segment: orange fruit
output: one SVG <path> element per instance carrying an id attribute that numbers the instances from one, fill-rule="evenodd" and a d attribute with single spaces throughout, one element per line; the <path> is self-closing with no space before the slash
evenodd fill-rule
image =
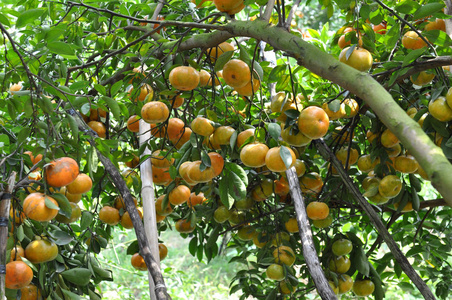
<path id="1" fill-rule="evenodd" d="M 285 223 L 285 227 L 287 231 L 291 233 L 295 233 L 299 232 L 299 227 L 296 218 L 291 218 L 286 222 Z"/>
<path id="2" fill-rule="evenodd" d="M 190 125 L 193 132 L 199 135 L 209 137 L 215 130 L 210 120 L 206 118 L 198 116 L 192 121 L 191 125 Z"/>
<path id="3" fill-rule="evenodd" d="M 179 185 L 173 189 L 169 194 L 169 202 L 173 205 L 180 205 L 188 201 L 191 193 L 190 188 L 184 185 Z"/>
<path id="4" fill-rule="evenodd" d="M 217 58 L 223 54 L 224 52 L 231 51 L 235 51 L 234 46 L 227 42 L 222 42 L 217 46 L 212 48 L 208 48 L 206 52 L 207 54 L 210 58 L 212 62 L 215 62 Z"/>
<path id="5" fill-rule="evenodd" d="M 49 221 L 53 219 L 58 213 L 58 209 L 48 208 L 45 202 L 46 198 L 52 202 L 56 207 L 59 207 L 58 202 L 50 196 L 45 195 L 41 193 L 32 193 L 25 198 L 23 205 L 23 210 L 26 216 L 31 219 L 36 221 L 43 222 Z"/>
<path id="6" fill-rule="evenodd" d="M 223 206 L 219 206 L 214 212 L 214 213 L 213 217 L 216 222 L 221 224 L 222 223 L 226 222 L 230 217 L 230 212 L 227 208 Z"/>
<path id="7" fill-rule="evenodd" d="M 433 73 L 428 73 L 425 71 L 420 71 L 422 72 L 410 76 L 410 81 L 414 84 L 418 86 L 423 86 L 428 84 L 435 78 L 435 74 Z"/>
<path id="8" fill-rule="evenodd" d="M 281 132 L 281 137 L 283 141 L 287 142 L 290 146 L 300 147 L 308 145 L 308 144 L 313 140 L 302 133 L 302 132 L 298 130 L 296 134 L 294 128 L 290 127 L 288 127 L 283 129 Z"/>
<path id="9" fill-rule="evenodd" d="M 339 294 L 344 294 L 348 292 L 352 289 L 354 281 L 353 280 L 349 275 L 345 274 L 340 274 L 342 275 L 338 276 L 339 290 Z"/>
<path id="10" fill-rule="evenodd" d="M 184 127 L 182 130 L 182 134 L 179 138 L 171 140 L 171 141 L 174 145 L 176 149 L 180 149 L 185 143 L 189 141 L 192 133 L 192 130 L 188 127 Z"/>
<path id="11" fill-rule="evenodd" d="M 136 253 L 132 255 L 131 261 L 131 265 L 136 269 L 140 271 L 147 271 L 147 267 L 143 257 L 138 253 Z"/>
<path id="12" fill-rule="evenodd" d="M 295 163 L 296 159 L 295 152 L 294 154 L 293 150 L 287 147 L 286 148 L 290 153 L 292 159 L 291 160 L 291 164 L 288 168 L 284 162 L 280 155 L 281 147 L 276 147 L 269 149 L 265 157 L 265 164 L 270 171 L 277 172 L 283 172 L 287 170 L 289 168 Z"/>
<path id="13" fill-rule="evenodd" d="M 78 220 L 81 216 L 81 210 L 79 206 L 76 203 L 70 202 L 71 210 L 71 215 L 68 219 L 65 215 L 59 214 L 55 217 L 55 220 L 61 223 L 65 224 L 69 224 L 74 222 Z"/>
<path id="14" fill-rule="evenodd" d="M 395 175 L 388 175 L 381 179 L 381 180 L 379 184 L 379 194 L 384 197 L 388 198 L 392 198 L 397 196 L 401 190 L 402 188 L 402 181 Z"/>
<path id="15" fill-rule="evenodd" d="M 346 256 L 334 256 L 329 262 L 329 269 L 334 272 L 342 274 L 347 272 L 349 269 L 351 265 L 351 263 L 350 259 Z"/>
<path id="16" fill-rule="evenodd" d="M 251 167 L 255 168 L 264 166 L 266 164 L 265 159 L 266 161 L 266 155 L 269 150 L 268 146 L 264 144 L 260 143 L 255 143 L 257 144 L 248 144 L 243 147 L 240 153 L 240 159 L 245 166 Z"/>
<path id="17" fill-rule="evenodd" d="M 184 98 L 183 98 L 179 95 L 178 95 L 174 97 L 170 100 L 171 106 L 173 108 L 177 108 L 181 106 L 184 102 Z"/>
<path id="18" fill-rule="evenodd" d="M 142 107 L 141 114 L 142 117 L 145 122 L 153 124 L 162 122 L 168 119 L 170 113 L 168 107 L 163 102 L 157 101 L 152 101 L 154 102 L 149 102 L 147 103 Z"/>
<path id="19" fill-rule="evenodd" d="M 108 113 L 104 110 L 100 108 L 94 109 L 90 108 L 90 112 L 89 119 L 91 121 L 100 121 L 101 118 L 106 118 L 107 114 Z"/>
<path id="20" fill-rule="evenodd" d="M 282 264 L 284 264 L 288 266 L 292 266 L 296 259 L 294 251 L 290 247 L 286 246 L 279 246 L 273 250 L 272 254 L 275 259 L 275 263 Z"/>
<path id="21" fill-rule="evenodd" d="M 428 109 L 430 114 L 436 119 L 442 122 L 448 122 L 452 120 L 452 108 L 449 106 L 447 101 L 445 97 L 440 96 L 436 99 L 429 102 Z"/>
<path id="22" fill-rule="evenodd" d="M 200 81 L 199 85 L 202 87 L 203 87 L 207 86 L 211 77 L 210 73 L 205 70 L 201 70 L 199 73 Z"/>
<path id="23" fill-rule="evenodd" d="M 165 197 L 165 194 L 158 197 L 155 203 L 155 209 L 157 214 L 161 216 L 166 216 L 170 214 L 173 210 L 168 200 L 168 203 L 165 209 L 163 209 L 163 201 Z"/>
<path id="24" fill-rule="evenodd" d="M 172 86 L 176 89 L 184 91 L 190 91 L 194 89 L 199 85 L 200 79 L 199 72 L 192 67 L 188 66 L 179 66 L 173 69 L 172 69 L 169 75 L 169 80 Z"/>
<path id="25" fill-rule="evenodd" d="M 89 121 L 87 125 L 101 138 L 105 138 L 106 136 L 106 131 L 107 131 L 106 127 L 102 122 L 96 121 Z"/>
<path id="26" fill-rule="evenodd" d="M 343 102 L 340 105 L 339 109 L 335 112 L 331 110 L 330 109 L 327 102 L 326 102 L 322 104 L 322 108 L 327 114 L 329 118 L 329 120 L 336 120 L 344 117 L 345 115 L 345 106 Z"/>
<path id="27" fill-rule="evenodd" d="M 244 96 L 250 97 L 258 91 L 260 87 L 260 81 L 257 79 L 253 79 L 244 86 L 240 88 L 237 88 L 235 89 L 239 95 Z"/>
<path id="28" fill-rule="evenodd" d="M 318 193 L 322 187 L 323 185 L 323 181 L 319 174 L 315 172 L 310 172 L 301 177 L 300 183 L 300 187 L 301 187 L 303 193 L 312 194 Z"/>
<path id="29" fill-rule="evenodd" d="M 446 30 L 445 21 L 442 19 L 436 19 L 432 21 L 428 21 L 428 23 L 426 24 L 424 29 L 427 31 L 434 30 L 440 30 L 446 32 Z"/>
<path id="30" fill-rule="evenodd" d="M 121 217 L 120 222 L 123 227 L 127 229 L 131 229 L 134 227 L 129 212 L 126 211 Z M 143 215 L 140 209 L 137 209 L 138 214 L 141 219 L 143 218 Z"/>
<path id="31" fill-rule="evenodd" d="M 168 251 L 167 247 L 163 244 L 161 243 L 160 242 L 158 246 L 159 248 L 159 255 L 160 261 L 164 260 L 167 257 Z"/>
<path id="32" fill-rule="evenodd" d="M 199 183 L 207 182 L 211 180 L 214 176 L 215 178 L 214 170 L 212 167 L 208 167 L 201 171 L 200 166 L 201 165 L 201 161 L 194 161 L 188 168 L 187 173 L 188 177 L 193 181 Z"/>
<path id="33" fill-rule="evenodd" d="M 285 278 L 284 269 L 281 264 L 272 264 L 267 268 L 266 273 L 267 277 L 272 280 L 278 281 L 282 281 Z"/>
<path id="34" fill-rule="evenodd" d="M 389 148 L 396 146 L 400 142 L 398 138 L 388 129 L 386 129 L 381 135 L 381 143 L 384 147 Z"/>
<path id="35" fill-rule="evenodd" d="M 99 212 L 99 220 L 111 226 L 117 225 L 120 221 L 120 217 L 119 210 L 113 207 L 109 206 L 104 206 Z"/>
<path id="36" fill-rule="evenodd" d="M 192 193 L 191 193 L 189 198 L 187 202 L 187 203 L 189 207 L 193 207 L 197 205 L 203 204 L 207 200 L 204 195 L 204 193 L 200 192 L 199 194 L 195 194 L 194 192 Z"/>
<path id="37" fill-rule="evenodd" d="M 169 168 L 159 168 L 152 166 L 153 183 L 156 185 L 165 185 L 169 184 L 172 180 L 170 175 L 169 172 Z"/>
<path id="38" fill-rule="evenodd" d="M 373 31 L 378 34 L 386 34 L 387 23 L 384 21 L 381 23 L 373 26 Z"/>
<path id="39" fill-rule="evenodd" d="M 412 202 L 407 202 L 401 211 L 402 212 L 408 212 L 413 211 Z M 397 210 L 400 204 L 401 203 L 394 203 L 394 208 Z"/>
<path id="40" fill-rule="evenodd" d="M 73 182 L 66 186 L 66 190 L 71 194 L 83 194 L 88 192 L 92 187 L 92 181 L 90 177 L 86 174 L 82 173 L 81 172 Z"/>
<path id="41" fill-rule="evenodd" d="M 271 179 L 267 178 L 263 180 L 253 189 L 252 194 L 252 198 L 256 201 L 262 201 L 266 199 L 272 195 L 274 190 L 274 183 Z"/>
<path id="42" fill-rule="evenodd" d="M 45 169 L 45 177 L 48 184 L 53 187 L 60 187 L 68 185 L 76 179 L 79 173 L 79 168 L 77 163 L 74 159 L 67 157 L 63 157 L 50 162 Z"/>
<path id="43" fill-rule="evenodd" d="M 377 164 L 378 164 L 380 160 L 378 157 L 377 157 L 373 162 L 370 154 L 367 154 L 360 156 L 357 162 L 358 168 L 361 172 L 366 173 L 374 169 Z"/>
<path id="44" fill-rule="evenodd" d="M 359 111 L 359 106 L 356 100 L 349 98 L 348 98 L 343 101 L 344 107 L 344 113 L 345 111 L 344 117 L 347 118 L 351 118 L 357 115 Z M 346 112 L 351 111 L 348 113 Z"/>
<path id="45" fill-rule="evenodd" d="M 11 93 L 12 94 L 14 95 L 15 93 L 14 92 L 20 91 L 22 88 L 23 87 L 21 83 L 16 83 L 18 84 L 12 84 L 9 89 Z"/>
<path id="46" fill-rule="evenodd" d="M 213 141 L 215 144 L 222 145 L 229 145 L 231 136 L 232 136 L 235 131 L 234 127 L 228 126 L 221 126 L 217 128 L 216 128 L 213 134 Z"/>
<path id="47" fill-rule="evenodd" d="M 338 40 L 338 46 L 342 49 L 347 46 L 351 45 L 351 40 L 346 41 L 346 37 L 345 33 L 349 32 L 354 32 L 355 38 L 356 36 L 356 32 L 353 30 L 348 31 L 346 32 L 344 29 L 344 34 L 340 36 L 340 37 Z M 360 33 L 358 33 L 358 45 L 361 47 L 363 43 L 363 41 Z"/>
<path id="48" fill-rule="evenodd" d="M 244 61 L 237 59 L 232 59 L 225 64 L 223 68 L 223 78 L 228 85 L 236 89 L 244 87 L 251 79 L 251 72 L 249 67 Z M 241 1 L 243 0 L 238 0 Z"/>
<path id="49" fill-rule="evenodd" d="M 224 159 L 219 153 L 213 152 L 209 152 L 208 155 L 211 161 L 211 166 L 213 169 L 214 177 L 219 176 L 221 173 L 224 167 Z"/>
<path id="50" fill-rule="evenodd" d="M 247 129 L 243 131 L 241 131 L 237 136 L 236 145 L 239 150 L 241 146 L 249 139 L 250 139 L 250 142 L 248 143 L 253 143 L 255 139 L 254 139 L 254 135 L 255 129 L 251 128 L 252 129 Z M 252 136 L 253 138 L 251 138 Z"/>
<path id="51" fill-rule="evenodd" d="M 156 168 L 169 168 L 174 162 L 174 158 L 171 158 L 171 161 L 167 158 L 170 153 L 166 150 L 157 150 L 152 153 L 151 160 L 152 165 Z"/>
<path id="52" fill-rule="evenodd" d="M 43 155 L 41 154 L 39 154 L 35 157 L 31 151 L 27 151 L 23 153 L 29 155 L 31 162 L 33 166 L 40 162 L 42 159 Z"/>
<path id="53" fill-rule="evenodd" d="M 364 279 L 366 280 L 358 280 L 354 282 L 353 287 L 353 291 L 357 296 L 361 297 L 365 297 L 370 295 L 374 292 L 375 288 L 375 287 L 374 283 L 370 280 L 368 279 Z"/>
<path id="54" fill-rule="evenodd" d="M 306 167 L 304 162 L 302 160 L 298 159 L 295 160 L 294 166 L 296 170 L 297 176 L 300 177 L 304 175 L 306 171 Z"/>
<path id="55" fill-rule="evenodd" d="M 59 193 L 64 194 L 69 201 L 69 202 L 78 203 L 81 199 L 83 195 L 81 194 L 72 194 L 68 192 L 67 193 L 66 187 L 61 187 L 59 191 L 56 193 Z"/>
<path id="56" fill-rule="evenodd" d="M 20 289 L 30 284 L 33 278 L 33 272 L 31 268 L 27 264 L 22 261 L 13 261 L 6 264 L 5 287 L 9 289 Z"/>
<path id="57" fill-rule="evenodd" d="M 131 115 L 127 122 L 127 127 L 129 131 L 134 132 L 139 132 L 139 117 L 136 115 Z"/>
<path id="58" fill-rule="evenodd" d="M 402 38 L 402 44 L 405 48 L 410 49 L 419 49 L 427 46 L 427 45 L 415 31 L 407 31 Z"/>
<path id="59" fill-rule="evenodd" d="M 404 173 L 414 173 L 416 172 L 418 168 L 418 164 L 416 160 L 413 156 L 409 155 L 403 155 L 395 158 L 394 165 L 394 169 L 397 171 Z"/>
<path id="60" fill-rule="evenodd" d="M 289 287 L 290 282 L 286 281 L 287 280 L 283 280 L 279 282 L 279 290 L 282 294 L 286 295 L 294 293 L 296 290 L 296 286 L 292 285 Z"/>
<path id="61" fill-rule="evenodd" d="M 11 249 L 10 254 L 10 261 L 19 261 L 23 260 L 20 258 L 25 256 L 25 253 L 23 247 L 19 244 L 20 245 L 16 245 Z"/>
<path id="62" fill-rule="evenodd" d="M 25 258 L 34 264 L 51 261 L 55 259 L 58 255 L 58 247 L 55 243 L 48 240 L 42 239 L 38 239 L 40 240 L 35 240 L 29 243 L 25 249 Z"/>
<path id="63" fill-rule="evenodd" d="M 310 139 L 318 139 L 324 136 L 328 131 L 329 123 L 329 119 L 327 114 L 322 108 L 314 106 L 310 106 L 301 111 L 298 120 L 298 125 L 300 132 Z"/>
<path id="64" fill-rule="evenodd" d="M 243 4 L 243 0 L 213 0 L 213 2 L 217 9 L 221 12 L 228 12 L 238 7 L 242 4 Z"/>
<path id="65" fill-rule="evenodd" d="M 139 91 L 134 91 L 134 89 L 135 88 L 131 87 L 128 92 L 130 99 L 131 97 L 132 102 L 143 101 L 147 98 L 149 100 L 151 100 L 153 98 L 154 92 L 151 86 L 147 84 L 142 84 Z"/>
<path id="66" fill-rule="evenodd" d="M 114 203 L 114 207 L 119 210 L 124 209 L 122 210 L 126 210 L 124 201 L 121 195 L 118 195 L 115 199 Z M 138 202 L 136 198 L 132 196 L 132 199 L 135 205 L 136 207 L 138 203 Z"/>
<path id="67" fill-rule="evenodd" d="M 181 233 L 189 233 L 193 232 L 196 227 L 196 224 L 191 224 L 191 222 L 184 219 L 181 219 L 176 222 L 175 227 L 176 231 L 180 232 Z"/>
<path id="68" fill-rule="evenodd" d="M 360 71 L 365 72 L 369 71 L 369 70 L 372 66 L 373 59 L 371 53 L 367 50 L 363 48 L 356 47 L 348 58 L 347 57 L 347 51 L 351 48 L 349 47 L 345 47 L 341 52 L 339 56 L 339 61 L 348 65 Z"/>
<path id="69" fill-rule="evenodd" d="M 340 162 L 345 166 L 347 162 L 347 156 L 348 158 L 348 164 L 349 166 L 355 164 L 358 160 L 359 155 L 357 149 L 353 148 L 343 147 L 337 151 L 335 155 Z"/>
<path id="70" fill-rule="evenodd" d="M 309 219 L 314 220 L 320 220 L 324 219 L 328 216 L 329 212 L 329 208 L 327 204 L 322 202 L 314 201 L 308 204 L 306 208 L 307 215 Z"/>
<path id="71" fill-rule="evenodd" d="M 21 296 L 20 300 L 34 300 L 43 299 L 41 294 L 41 290 L 35 285 L 34 284 L 30 284 L 20 289 L 21 292 Z"/>

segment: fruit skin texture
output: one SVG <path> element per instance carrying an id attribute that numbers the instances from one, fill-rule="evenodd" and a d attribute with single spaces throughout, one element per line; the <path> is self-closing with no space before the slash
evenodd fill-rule
<path id="1" fill-rule="evenodd" d="M 31 268 L 27 264 L 22 261 L 14 261 L 6 264 L 5 286 L 9 289 L 20 289 L 30 284 L 33 278 L 33 272 Z"/>
<path id="2" fill-rule="evenodd" d="M 30 284 L 20 289 L 21 293 L 21 297 L 20 300 L 33 300 L 42 299 L 41 291 L 33 284 Z"/>
<path id="3" fill-rule="evenodd" d="M 288 169 L 281 157 L 280 153 L 281 149 L 281 147 L 276 147 L 269 149 L 265 157 L 265 164 L 269 170 L 273 171 L 274 172 L 283 172 L 287 170 Z M 289 151 L 292 157 L 291 166 L 295 163 L 296 159 L 295 153 L 294 153 L 292 149 L 286 147 Z"/>
<path id="4" fill-rule="evenodd" d="M 407 31 L 402 38 L 402 44 L 405 48 L 414 50 L 415 49 L 419 49 L 427 46 L 427 45 L 419 36 L 416 32 L 412 31 Z"/>
<path id="5" fill-rule="evenodd" d="M 53 187 L 60 187 L 68 185 L 76 179 L 79 173 L 79 167 L 77 163 L 74 159 L 67 157 L 62 157 L 51 162 L 45 169 L 45 178 L 48 184 Z"/>
<path id="6" fill-rule="evenodd" d="M 169 81 L 173 87 L 179 90 L 186 91 L 190 91 L 194 89 L 199 85 L 200 79 L 199 72 L 192 67 L 188 66 L 179 66 L 173 69 L 172 69 L 169 75 Z"/>
<path id="7" fill-rule="evenodd" d="M 281 281 L 285 278 L 284 274 L 284 270 L 282 266 L 278 264 L 272 264 L 267 268 L 266 273 L 268 278 L 277 281 Z"/>
<path id="8" fill-rule="evenodd" d="M 333 257 L 329 262 L 329 269 L 334 272 L 342 274 L 347 272 L 349 269 L 351 265 L 351 262 L 348 257 L 344 256 Z"/>
<path id="9" fill-rule="evenodd" d="M 206 118 L 202 117 L 197 117 L 192 121 L 191 126 L 191 128 L 193 132 L 199 135 L 203 136 L 208 137 L 214 133 L 215 129 L 212 125 L 210 120 Z"/>
<path id="10" fill-rule="evenodd" d="M 324 136 L 328 131 L 329 123 L 329 119 L 327 114 L 322 108 L 314 106 L 310 106 L 301 111 L 298 120 L 298 126 L 301 133 L 311 139 L 318 139 Z"/>
<path id="11" fill-rule="evenodd" d="M 173 205 L 180 205 L 186 202 L 187 202 L 190 197 L 191 192 L 189 188 L 184 185 L 180 185 L 176 187 L 169 193 L 169 202 Z"/>
<path id="12" fill-rule="evenodd" d="M 175 225 L 176 230 L 181 233 L 189 233 L 193 232 L 196 227 L 196 224 L 193 224 L 192 226 L 191 222 L 184 219 L 181 219 L 177 221 Z"/>
<path id="13" fill-rule="evenodd" d="M 295 233 L 299 231 L 298 223 L 297 222 L 296 218 L 291 218 L 285 223 L 285 227 L 287 231 L 291 233 Z"/>
<path id="14" fill-rule="evenodd" d="M 39 240 L 35 240 L 29 243 L 25 249 L 25 257 L 31 262 L 35 264 L 38 263 L 46 262 L 54 260 L 58 255 L 58 246 L 54 243 L 47 240 L 41 239 Z"/>
<path id="15" fill-rule="evenodd" d="M 348 292 L 352 289 L 353 285 L 353 280 L 349 275 L 345 274 L 341 274 L 338 279 L 339 287 L 339 294 L 343 294 Z"/>
<path id="16" fill-rule="evenodd" d="M 339 239 L 334 242 L 332 246 L 332 251 L 334 255 L 339 256 L 345 255 L 349 254 L 352 250 L 353 249 L 353 245 L 351 241 L 347 239 Z"/>
<path id="17" fill-rule="evenodd" d="M 224 52 L 230 51 L 234 51 L 234 46 L 227 42 L 223 42 L 218 45 L 218 46 L 211 48 L 207 49 L 206 53 L 210 58 L 212 62 L 215 62 L 217 58 L 221 56 Z"/>
<path id="18" fill-rule="evenodd" d="M 106 129 L 105 125 L 101 122 L 97 121 L 89 121 L 87 125 L 101 138 L 106 138 Z"/>
<path id="19" fill-rule="evenodd" d="M 295 261 L 295 254 L 291 247 L 285 246 L 279 246 L 278 248 L 274 249 L 272 254 L 275 259 L 275 263 L 282 264 L 284 264 L 288 266 L 292 266 Z"/>
<path id="20" fill-rule="evenodd" d="M 387 175 L 380 181 L 379 186 L 379 194 L 384 197 L 388 198 L 392 198 L 397 196 L 401 190 L 402 187 L 402 183 L 400 179 L 395 175 Z"/>
<path id="21" fill-rule="evenodd" d="M 159 123 L 165 121 L 169 116 L 169 110 L 167 106 L 163 102 L 157 101 L 152 101 L 154 102 L 149 102 L 145 104 L 142 108 L 141 112 L 142 118 L 145 122 L 152 124 Z"/>
<path id="22" fill-rule="evenodd" d="M 159 246 L 159 255 L 160 261 L 164 260 L 166 257 L 168 253 L 168 249 L 167 248 L 164 244 L 160 243 L 159 242 L 158 248 Z"/>
<path id="23" fill-rule="evenodd" d="M 70 218 L 67 218 L 67 217 L 60 214 L 58 214 L 55 218 L 58 222 L 66 224 L 72 223 L 78 220 L 81 216 L 81 210 L 79 206 L 76 203 L 70 202 L 70 204 L 72 211 Z"/>
<path id="24" fill-rule="evenodd" d="M 127 127 L 129 131 L 137 133 L 138 131 L 139 133 L 139 117 L 137 115 L 134 115 L 130 116 L 127 122 Z"/>
<path id="25" fill-rule="evenodd" d="M 327 204 L 322 202 L 314 201 L 308 204 L 306 208 L 308 218 L 312 220 L 322 220 L 328 217 L 329 213 L 329 208 Z"/>
<path id="26" fill-rule="evenodd" d="M 429 83 L 434 79 L 435 75 L 436 74 L 431 73 L 428 73 L 424 71 L 421 71 L 421 72 L 416 75 L 418 76 L 413 76 L 415 75 L 410 76 L 410 81 L 414 84 L 420 86 L 421 86 L 425 85 Z"/>
<path id="27" fill-rule="evenodd" d="M 240 158 L 243 164 L 246 166 L 255 168 L 264 166 L 265 164 L 266 154 L 268 153 L 269 149 L 267 145 L 261 143 L 257 143 L 255 144 L 248 144 L 243 147 L 240 153 Z"/>
<path id="28" fill-rule="evenodd" d="M 146 271 L 147 269 L 147 267 L 143 257 L 138 253 L 136 253 L 132 255 L 131 261 L 131 265 L 136 269 L 142 271 Z"/>
<path id="29" fill-rule="evenodd" d="M 448 103 L 452 101 L 448 91 L 449 98 L 451 101 L 446 101 L 446 97 L 438 97 L 437 99 L 430 101 L 429 105 L 428 106 L 429 113 L 436 119 L 443 122 L 447 122 L 452 120 L 452 110 Z"/>
<path id="30" fill-rule="evenodd" d="M 367 279 L 365 280 L 359 280 L 354 282 L 353 287 L 353 291 L 356 295 L 360 297 L 364 297 L 369 295 L 372 294 L 375 289 L 375 286 L 373 282 Z"/>
<path id="31" fill-rule="evenodd" d="M 249 66 L 243 61 L 238 59 L 232 59 L 225 64 L 223 68 L 223 77 L 226 83 L 230 86 L 234 88 L 241 88 L 245 86 L 251 79 L 251 74 Z"/>
<path id="32" fill-rule="evenodd" d="M 354 49 L 351 55 L 347 58 L 346 54 L 348 50 L 351 47 L 345 47 L 341 52 L 339 56 L 339 61 L 348 65 L 358 70 L 363 72 L 367 72 L 372 66 L 373 59 L 371 53 L 367 50 L 363 48 L 358 47 Z"/>
<path id="33" fill-rule="evenodd" d="M 216 222 L 221 224 L 222 223 L 226 222 L 229 218 L 230 217 L 230 213 L 228 209 L 226 207 L 222 206 L 220 206 L 214 211 L 214 215 L 213 217 Z"/>
<path id="34" fill-rule="evenodd" d="M 74 181 L 66 187 L 67 191 L 72 194 L 83 194 L 88 192 L 92 187 L 92 181 L 90 177 L 86 174 L 82 173 L 80 173 Z"/>
<path id="35" fill-rule="evenodd" d="M 117 225 L 120 221 L 120 215 L 118 210 L 117 209 L 110 206 L 104 206 L 99 212 L 99 219 L 103 222 L 107 224 L 112 226 Z"/>
<path id="36" fill-rule="evenodd" d="M 32 193 L 25 198 L 23 205 L 23 210 L 27 217 L 33 220 L 41 222 L 46 222 L 52 220 L 58 213 L 58 209 L 52 209 L 47 207 L 45 203 L 46 196 L 52 203 L 58 207 L 58 204 L 56 200 L 52 198 L 41 193 Z"/>

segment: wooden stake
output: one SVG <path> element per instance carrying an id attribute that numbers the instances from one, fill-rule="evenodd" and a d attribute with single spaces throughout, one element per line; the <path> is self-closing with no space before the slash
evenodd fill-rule
<path id="1" fill-rule="evenodd" d="M 8 223 L 10 207 L 10 202 L 11 196 L 16 178 L 16 173 L 17 172 L 13 171 L 10 176 L 8 180 L 8 186 L 5 193 L 1 191 L 0 195 L 1 199 L 0 200 L 0 300 L 6 299 L 5 292 L 5 275 L 2 271 L 6 266 L 6 250 L 8 235 Z M 1 226 L 5 224 L 7 226 Z"/>

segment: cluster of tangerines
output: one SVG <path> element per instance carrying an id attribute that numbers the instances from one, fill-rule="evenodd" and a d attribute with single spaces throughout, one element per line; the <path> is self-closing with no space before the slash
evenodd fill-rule
<path id="1" fill-rule="evenodd" d="M 39 184 L 37 188 L 33 185 L 25 187 L 30 193 L 23 201 L 21 210 L 16 204 L 11 208 L 10 215 L 12 222 L 12 230 L 24 222 L 26 218 L 40 222 L 47 222 L 54 219 L 59 222 L 68 224 L 77 221 L 81 215 L 81 211 L 77 203 L 81 198 L 83 194 L 88 192 L 92 187 L 92 183 L 91 179 L 88 175 L 79 172 L 79 167 L 76 161 L 68 157 L 62 157 L 47 164 L 45 168 L 45 182 L 53 194 L 52 196 L 41 192 L 41 177 L 35 174 L 29 179 Z M 10 261 L 6 266 L 6 287 L 10 289 L 21 289 L 22 296 L 32 293 L 36 296 L 38 292 L 36 286 L 31 284 L 33 277 L 33 270 L 22 260 L 22 256 L 32 263 L 37 264 L 55 260 L 59 253 L 59 248 L 52 240 L 45 236 L 42 237 L 37 237 L 23 248 L 20 243 L 15 244 L 10 253 Z M 69 201 L 70 207 L 70 211 L 66 211 L 66 214 L 60 213 L 60 207 L 59 203 L 55 198 L 60 199 L 57 194 L 64 194 Z M 41 153 L 35 157 L 31 152 L 26 152 L 30 157 L 32 164 L 35 165 L 43 159 Z M 37 167 L 35 173 L 40 171 Z"/>
<path id="2" fill-rule="evenodd" d="M 344 294 L 353 289 L 355 296 L 364 297 L 372 294 L 375 289 L 375 285 L 370 279 L 363 279 L 354 281 L 349 275 L 345 274 L 350 268 L 351 262 L 347 255 L 349 255 L 353 249 L 353 245 L 351 241 L 345 238 L 339 238 L 334 241 L 331 248 L 332 252 L 332 255 L 329 260 L 328 267 L 330 271 L 335 273 L 334 280 L 330 280 L 329 283 L 335 293 L 339 295 Z"/>

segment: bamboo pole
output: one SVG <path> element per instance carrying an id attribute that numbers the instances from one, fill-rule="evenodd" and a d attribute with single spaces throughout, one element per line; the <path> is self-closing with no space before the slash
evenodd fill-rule
<path id="1" fill-rule="evenodd" d="M 140 167 L 142 184 L 141 194 L 143 203 L 143 215 L 144 227 L 151 253 L 155 260 L 160 266 L 158 243 L 158 234 L 155 207 L 155 198 L 153 186 L 152 167 L 150 158 L 142 163 Z M 146 143 L 147 140 L 151 137 L 150 130 L 150 125 L 142 120 L 140 120 L 139 133 L 139 142 L 140 146 Z M 156 299 L 154 291 L 155 286 L 151 275 L 148 271 L 150 294 L 152 300 Z M 142 155 L 147 155 L 151 154 L 149 149 L 146 147 Z"/>
<path id="2" fill-rule="evenodd" d="M 10 203 L 11 195 L 16 177 L 16 172 L 13 171 L 10 176 L 8 180 L 8 186 L 6 190 L 6 193 L 2 192 L 0 194 L 0 300 L 6 299 L 5 290 L 6 258 L 6 250 L 8 235 L 8 222 L 10 207 Z"/>

